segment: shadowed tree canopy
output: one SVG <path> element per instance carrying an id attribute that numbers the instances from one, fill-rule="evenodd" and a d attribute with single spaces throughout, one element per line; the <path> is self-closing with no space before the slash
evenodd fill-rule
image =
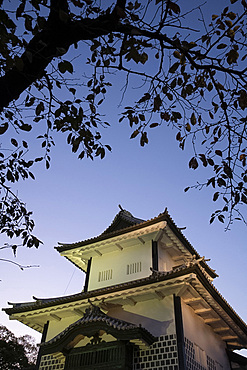
<path id="1" fill-rule="evenodd" d="M 25 335 L 17 338 L 13 333 L 4 326 L 0 325 L 0 366 L 1 370 L 28 369 L 33 369 L 36 361 L 37 353 L 37 347 L 35 343 L 33 338 L 29 335 Z"/>
<path id="2" fill-rule="evenodd" d="M 210 2 L 189 2 L 164 0 L 134 1 L 117 0 L 113 1 L 73 0 L 24 0 L 12 2 L 2 0 L 0 10 L 1 25 L 0 54 L 0 109 L 1 113 L 0 130 L 2 137 L 12 132 L 9 145 L 1 146 L 0 161 L 1 210 L 0 229 L 10 237 L 21 237 L 24 245 L 37 247 L 40 241 L 32 235 L 34 224 L 31 213 L 11 189 L 10 184 L 34 176 L 30 170 L 35 162 L 43 161 L 49 169 L 51 148 L 54 144 L 51 132 L 58 131 L 67 136 L 67 141 L 79 158 L 88 157 L 92 159 L 96 156 L 104 158 L 106 152 L 111 150 L 110 145 L 102 143 L 101 128 L 110 125 L 104 118 L 102 112 L 112 90 L 121 89 L 123 102 L 134 77 L 140 88 L 136 90 L 135 101 L 120 111 L 120 122 L 126 122 L 132 130 L 131 137 L 139 140 L 141 146 L 148 144 L 148 132 L 162 125 L 173 127 L 178 145 L 182 150 L 190 143 L 194 153 L 189 162 L 189 168 L 195 170 L 199 167 L 205 167 L 205 181 L 190 187 L 195 188 L 211 187 L 213 200 L 220 205 L 211 216 L 210 223 L 216 219 L 230 227 L 235 218 L 244 221 L 244 209 L 247 203 L 246 135 L 247 79 L 246 61 L 247 57 L 246 22 L 247 5 L 245 0 L 227 0 L 219 14 L 210 14 Z M 21 139 L 21 132 L 29 133 L 34 126 L 40 125 L 42 131 L 38 138 L 43 150 L 41 157 L 26 160 L 30 142 Z M 119 87 L 112 85 L 112 74 L 126 78 L 123 86 Z"/>

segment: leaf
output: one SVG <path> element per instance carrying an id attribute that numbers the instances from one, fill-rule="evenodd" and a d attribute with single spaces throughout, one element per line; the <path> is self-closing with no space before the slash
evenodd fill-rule
<path id="1" fill-rule="evenodd" d="M 37 116 L 41 114 L 40 113 L 44 111 L 44 104 L 45 103 L 41 102 L 37 105 L 35 112 Z"/>
<path id="2" fill-rule="evenodd" d="M 150 128 L 154 128 L 160 125 L 158 124 L 160 123 L 155 122 L 155 123 L 150 124 Z"/>
<path id="3" fill-rule="evenodd" d="M 224 49 L 227 45 L 223 43 L 222 43 L 218 45 L 217 48 L 218 49 Z"/>
<path id="4" fill-rule="evenodd" d="M 5 124 L 0 125 L 0 135 L 4 134 L 7 130 L 9 126 L 8 122 L 3 123 Z"/>
<path id="5" fill-rule="evenodd" d="M 29 176 L 34 180 L 35 180 L 35 177 L 33 173 L 31 172 L 29 172 Z"/>
<path id="6" fill-rule="evenodd" d="M 66 61 L 63 61 L 59 63 L 58 64 L 58 68 L 61 73 L 65 73 L 67 70 L 69 73 L 73 73 L 73 66 L 70 62 L 65 60 Z"/>
<path id="7" fill-rule="evenodd" d="M 30 99 L 25 101 L 25 106 L 28 107 L 32 106 L 33 105 L 35 101 L 35 97 L 31 97 Z"/>
<path id="8" fill-rule="evenodd" d="M 224 186 L 225 188 L 226 184 L 226 183 L 224 179 L 220 177 L 220 178 L 217 179 L 217 183 L 219 187 L 220 187 Z"/>
<path id="9" fill-rule="evenodd" d="M 108 150 L 109 151 L 111 152 L 112 150 L 111 145 L 110 147 L 107 143 L 105 146 Z"/>
<path id="10" fill-rule="evenodd" d="M 15 140 L 17 139 L 11 138 L 11 142 L 13 146 L 18 147 L 18 142 Z"/>
<path id="11" fill-rule="evenodd" d="M 215 220 L 215 216 L 211 216 L 210 220 L 210 224 L 212 224 L 214 221 Z"/>
<path id="12" fill-rule="evenodd" d="M 22 14 L 24 12 L 25 2 L 21 2 L 21 3 L 17 9 L 16 12 L 16 18 L 18 19 Z"/>
<path id="13" fill-rule="evenodd" d="M 24 122 L 20 127 L 21 130 L 29 132 L 30 130 L 31 132 L 32 126 L 28 124 L 24 124 Z"/>
<path id="14" fill-rule="evenodd" d="M 173 54 L 174 57 L 178 59 L 180 59 L 181 55 L 180 54 L 176 49 Z"/>
<path id="15" fill-rule="evenodd" d="M 232 27 L 232 22 L 229 20 L 225 20 L 226 25 L 230 28 Z"/>
<path id="16" fill-rule="evenodd" d="M 83 159 L 85 155 L 85 152 L 83 151 L 79 154 L 78 159 Z"/>
<path id="17" fill-rule="evenodd" d="M 162 101 L 159 94 L 154 98 L 154 109 L 153 107 L 154 112 L 158 111 L 160 108 L 162 104 Z"/>
<path id="18" fill-rule="evenodd" d="M 25 14 L 24 16 L 25 18 L 25 29 L 28 31 L 32 31 L 32 17 L 28 15 Z"/>
<path id="19" fill-rule="evenodd" d="M 134 138 L 139 134 L 139 130 L 136 130 L 131 134 L 130 139 Z"/>
<path id="20" fill-rule="evenodd" d="M 213 201 L 216 201 L 217 200 L 219 196 L 219 192 L 215 192 L 213 196 Z"/>
<path id="21" fill-rule="evenodd" d="M 222 157 L 222 151 L 220 150 L 215 150 L 215 154 Z"/>
<path id="22" fill-rule="evenodd" d="M 147 55 L 144 51 L 140 56 L 140 62 L 143 64 L 145 64 L 148 59 L 148 53 Z"/>
<path id="23" fill-rule="evenodd" d="M 151 95 L 149 93 L 145 93 L 143 97 L 137 102 L 140 103 L 141 103 L 146 101 L 150 99 Z"/>
<path id="24" fill-rule="evenodd" d="M 191 131 L 191 127 L 189 123 L 188 122 L 185 126 L 186 131 L 190 132 Z"/>
<path id="25" fill-rule="evenodd" d="M 230 50 L 226 55 L 227 55 L 227 61 L 229 65 L 230 65 L 237 62 L 238 56 L 239 58 L 239 53 L 234 49 Z"/>
<path id="26" fill-rule="evenodd" d="M 220 215 L 219 214 L 218 219 L 221 223 L 224 223 L 224 217 L 225 219 L 224 215 Z"/>
<path id="27" fill-rule="evenodd" d="M 184 190 L 184 192 L 187 192 L 190 188 L 191 187 L 186 187 Z"/>
<path id="28" fill-rule="evenodd" d="M 225 173 L 228 177 L 229 178 L 233 178 L 232 169 L 227 165 L 229 164 L 224 163 L 224 165 L 223 169 Z"/>
<path id="29" fill-rule="evenodd" d="M 196 122 L 196 118 L 194 112 L 193 112 L 190 119 L 192 125 L 195 125 L 197 121 Z"/>
<path id="30" fill-rule="evenodd" d="M 171 1 L 167 4 L 169 4 L 169 8 L 176 14 L 179 14 L 180 12 L 180 6 L 179 8 L 178 4 L 175 3 Z"/>
<path id="31" fill-rule="evenodd" d="M 189 162 L 189 168 L 191 168 L 195 170 L 198 166 L 198 162 L 196 158 L 194 157 L 192 157 Z"/>
<path id="32" fill-rule="evenodd" d="M 214 166 L 214 162 L 212 158 L 208 158 L 207 160 L 209 165 Z"/>
<path id="33" fill-rule="evenodd" d="M 170 73 L 175 73 L 175 72 L 179 66 L 180 64 L 181 63 L 177 62 L 175 63 L 170 67 L 169 72 Z"/>
<path id="34" fill-rule="evenodd" d="M 140 143 L 141 146 L 145 146 L 143 145 L 148 144 L 148 140 L 147 133 L 145 132 L 143 132 L 141 136 Z"/>
<path id="35" fill-rule="evenodd" d="M 207 167 L 208 162 L 207 161 L 206 156 L 203 154 L 199 154 L 200 159 L 202 162 L 204 167 Z"/>

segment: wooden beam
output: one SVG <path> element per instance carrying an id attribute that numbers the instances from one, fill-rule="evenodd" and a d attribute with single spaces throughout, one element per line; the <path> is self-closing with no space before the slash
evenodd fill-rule
<path id="1" fill-rule="evenodd" d="M 238 339 L 238 336 L 230 335 L 228 336 L 221 337 L 222 340 L 229 341 L 234 339 Z"/>
<path id="2" fill-rule="evenodd" d="M 51 312 L 50 317 L 56 320 L 57 321 L 61 321 L 61 317 L 57 316 L 59 315 L 53 314 Z"/>
<path id="3" fill-rule="evenodd" d="M 182 255 L 174 256 L 173 255 L 172 260 L 175 262 L 182 260 L 184 263 L 184 255 L 180 254 Z"/>
<path id="4" fill-rule="evenodd" d="M 74 308 L 73 310 L 78 316 L 82 317 L 84 314 L 84 313 L 81 309 L 77 308 Z"/>
<path id="5" fill-rule="evenodd" d="M 154 239 L 153 240 L 158 242 L 161 237 L 163 233 L 164 229 L 163 228 L 159 230 L 156 235 Z"/>
<path id="6" fill-rule="evenodd" d="M 143 244 L 145 244 L 145 242 L 143 238 L 139 237 L 136 238 Z"/>
<path id="7" fill-rule="evenodd" d="M 99 251 L 95 249 L 95 252 L 100 256 L 102 256 L 102 253 Z"/>
<path id="8" fill-rule="evenodd" d="M 156 291 L 155 289 L 154 294 L 156 297 L 157 298 L 159 299 L 157 300 L 163 300 L 165 297 L 166 296 L 159 291 Z"/>
<path id="9" fill-rule="evenodd" d="M 116 247 L 121 251 L 123 250 L 123 248 L 119 243 L 115 243 Z"/>
<path id="10" fill-rule="evenodd" d="M 183 294 L 188 290 L 189 284 L 187 283 L 185 283 L 178 292 L 177 295 L 181 297 L 182 297 Z"/>
<path id="11" fill-rule="evenodd" d="M 131 298 L 125 297 L 127 298 L 123 298 L 124 302 L 124 304 L 131 305 L 131 306 L 135 306 L 136 302 L 137 301 L 135 301 Z"/>
<path id="12" fill-rule="evenodd" d="M 193 297 L 195 298 L 191 298 L 183 299 L 184 303 L 188 304 L 192 304 L 197 303 L 201 301 L 202 301 L 202 297 Z"/>
<path id="13" fill-rule="evenodd" d="M 209 324 L 221 321 L 221 319 L 219 318 L 215 318 L 214 317 L 210 318 L 204 319 L 205 324 Z"/>
<path id="14" fill-rule="evenodd" d="M 231 328 L 227 327 L 217 327 L 219 328 L 214 328 L 212 329 L 216 332 L 222 332 L 227 331 Z"/>
<path id="15" fill-rule="evenodd" d="M 207 313 L 212 311 L 212 309 L 210 308 L 202 308 L 194 310 L 195 313 L 198 314 L 202 314 Z"/>

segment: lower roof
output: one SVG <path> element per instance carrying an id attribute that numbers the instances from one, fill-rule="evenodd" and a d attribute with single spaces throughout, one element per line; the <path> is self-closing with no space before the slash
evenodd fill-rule
<path id="1" fill-rule="evenodd" d="M 85 307 L 89 305 L 88 299 L 92 299 L 99 302 L 105 299 L 113 302 L 118 300 L 121 304 L 121 297 L 125 298 L 122 302 L 126 302 L 126 297 L 131 296 L 132 301 L 135 294 L 139 294 L 141 300 L 141 295 L 145 296 L 149 290 L 153 290 L 157 296 L 162 298 L 162 290 L 164 290 L 164 295 L 166 295 L 165 289 L 170 289 L 170 294 L 177 294 L 174 287 L 180 283 L 190 287 L 190 290 L 194 292 L 194 296 L 190 296 L 185 294 L 181 296 L 185 303 L 191 307 L 195 313 L 202 317 L 205 323 L 209 324 L 216 332 L 218 328 L 214 326 L 215 319 L 221 326 L 225 326 L 228 331 L 228 335 L 220 333 L 221 338 L 229 343 L 229 341 L 235 349 L 247 348 L 247 327 L 246 325 L 208 279 L 201 266 L 197 264 L 189 267 L 183 266 L 169 272 L 154 272 L 148 277 L 116 285 L 103 288 L 88 292 L 82 292 L 77 294 L 55 298 L 41 299 L 35 298 L 35 302 L 16 303 L 12 303 L 12 307 L 2 309 L 14 319 L 17 319 L 28 325 L 34 316 L 40 313 L 45 314 L 55 310 L 58 312 L 62 309 L 79 304 Z M 203 304 L 199 310 L 196 304 L 200 299 Z"/>

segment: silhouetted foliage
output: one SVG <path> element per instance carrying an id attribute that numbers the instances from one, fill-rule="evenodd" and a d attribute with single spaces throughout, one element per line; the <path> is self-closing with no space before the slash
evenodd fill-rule
<path id="1" fill-rule="evenodd" d="M 196 3 L 195 8 L 189 9 L 190 2 L 158 0 L 128 2 L 121 0 L 103 2 L 90 0 L 21 0 L 11 7 L 11 2 L 1 1 L 0 16 L 1 20 L 0 59 L 0 106 L 1 114 L 0 135 L 6 135 L 14 130 L 17 134 L 30 132 L 38 124 L 44 131 L 38 136 L 44 154 L 32 160 L 26 160 L 29 142 L 12 137 L 8 148 L 2 148 L 0 155 L 1 214 L 0 229 L 10 237 L 17 236 L 22 238 L 24 245 L 37 247 L 40 241 L 32 235 L 34 224 L 31 213 L 11 189 L 10 184 L 20 180 L 35 177 L 30 170 L 35 163 L 44 160 L 47 170 L 50 166 L 50 151 L 54 144 L 51 132 L 61 132 L 67 136 L 67 142 L 80 159 L 97 157 L 104 158 L 106 151 L 111 151 L 111 147 L 101 141 L 101 128 L 110 125 L 103 117 L 104 104 L 112 89 L 116 90 L 119 86 L 112 86 L 112 74 L 125 76 L 126 81 L 122 89 L 122 102 L 132 84 L 132 75 L 141 88 L 136 90 L 136 99 L 120 113 L 120 122 L 126 121 L 132 130 L 131 138 L 139 138 L 141 147 L 147 144 L 149 130 L 164 125 L 173 127 L 179 147 L 184 150 L 186 143 L 191 143 L 194 153 L 189 162 L 189 169 L 206 168 L 204 181 L 184 189 L 211 187 L 213 191 L 213 202 L 219 201 L 220 206 L 211 216 L 210 223 L 216 219 L 226 223 L 227 229 L 236 218 L 244 221 L 243 207 L 247 204 L 246 134 L 247 80 L 246 59 L 247 55 L 246 20 L 247 6 L 245 0 L 228 0 L 220 14 L 213 14 L 209 22 L 205 16 L 211 3 Z"/>
<path id="2" fill-rule="evenodd" d="M 32 337 L 28 335 L 25 335 L 17 338 L 13 333 L 4 326 L 0 325 L 0 366 L 1 370 L 28 369 L 33 369 L 36 361 L 37 353 L 37 347 Z"/>

